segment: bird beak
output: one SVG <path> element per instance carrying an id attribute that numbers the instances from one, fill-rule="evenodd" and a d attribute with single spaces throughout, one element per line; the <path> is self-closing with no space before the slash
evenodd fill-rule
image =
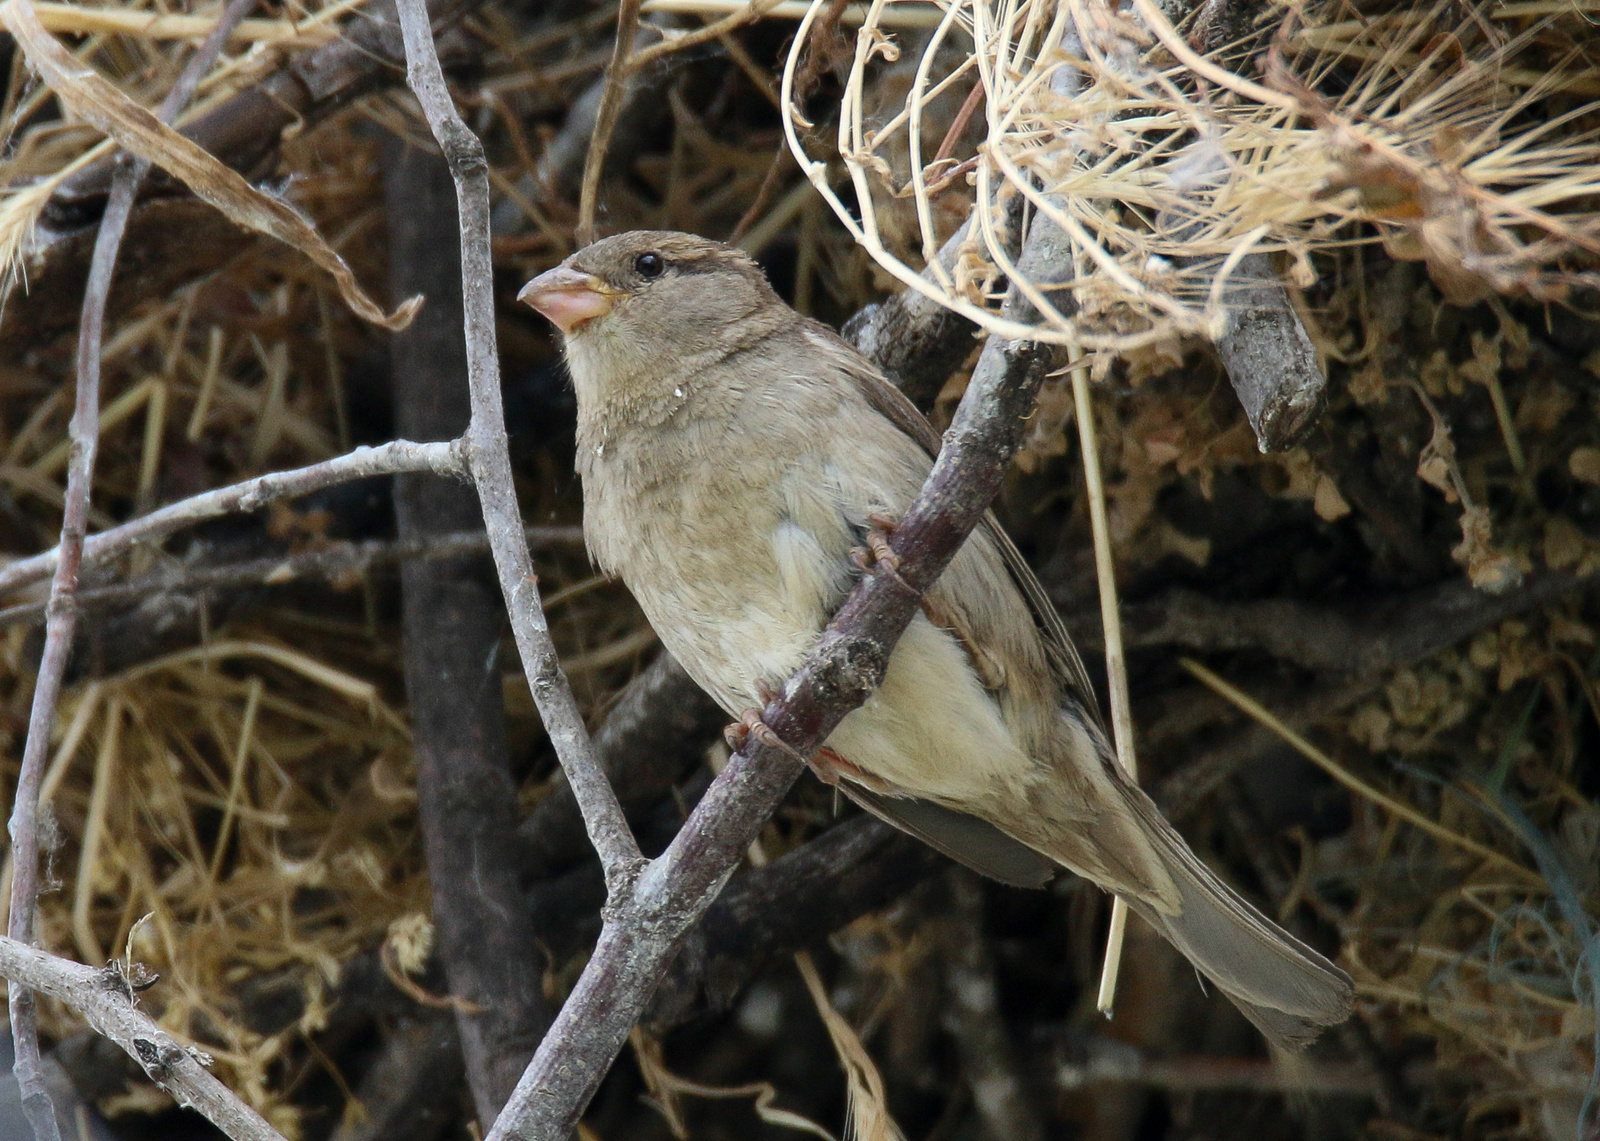
<path id="1" fill-rule="evenodd" d="M 598 278 L 563 265 L 548 270 L 527 283 L 519 293 L 517 298 L 548 318 L 565 334 L 570 334 L 581 324 L 609 313 L 616 295 Z"/>

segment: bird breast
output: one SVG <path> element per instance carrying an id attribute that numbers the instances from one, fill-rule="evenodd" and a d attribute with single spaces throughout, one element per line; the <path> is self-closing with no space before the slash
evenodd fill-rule
<path id="1" fill-rule="evenodd" d="M 755 447 L 739 424 L 724 417 L 696 415 L 689 409 L 643 434 L 613 427 L 606 440 L 581 441 L 587 542 L 599 565 L 624 580 L 664 643 L 685 668 L 733 714 L 756 704 L 760 683 L 782 684 L 849 589 L 854 530 L 842 512 L 826 460 L 768 438 Z M 727 451 L 737 446 L 740 462 L 728 463 Z"/>

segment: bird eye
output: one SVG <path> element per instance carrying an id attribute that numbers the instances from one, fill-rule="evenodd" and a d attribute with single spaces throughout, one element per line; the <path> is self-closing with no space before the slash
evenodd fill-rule
<path id="1" fill-rule="evenodd" d="M 634 264 L 635 271 L 645 278 L 653 278 L 658 277 L 664 272 L 665 266 L 664 260 L 659 254 L 652 252 L 646 252 L 637 257 Z"/>

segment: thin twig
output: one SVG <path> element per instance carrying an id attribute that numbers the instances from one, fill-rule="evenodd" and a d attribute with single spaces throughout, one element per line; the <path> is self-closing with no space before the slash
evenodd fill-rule
<path id="1" fill-rule="evenodd" d="M 406 49 L 409 83 L 449 164 L 456 186 L 461 237 L 461 266 L 471 421 L 465 438 L 467 464 L 478 491 L 490 545 L 509 612 L 511 625 L 530 688 L 564 773 L 574 793 L 613 894 L 623 896 L 643 859 L 617 799 L 596 760 L 584 721 L 556 655 L 542 608 L 515 492 L 504 423 L 495 332 L 494 279 L 489 238 L 490 204 L 488 168 L 481 143 L 460 118 L 446 87 L 423 0 L 400 0 L 398 7 Z"/>
<path id="2" fill-rule="evenodd" d="M 422 444 L 397 439 L 374 447 L 362 446 L 345 455 L 300 468 L 270 473 L 185 499 L 87 538 L 81 554 L 84 568 L 121 555 L 140 542 L 151 541 L 205 521 L 230 514 L 251 512 L 283 499 L 290 499 L 359 479 L 417 472 L 459 477 L 467 475 L 464 440 Z M 0 570 L 0 596 L 44 579 L 55 571 L 62 551 L 58 548 L 14 562 Z"/>
<path id="3" fill-rule="evenodd" d="M 617 32 L 613 53 L 603 81 L 604 89 L 585 157 L 575 238 L 579 247 L 591 243 L 597 237 L 596 218 L 600 181 L 614 131 L 626 105 L 628 93 L 638 73 L 668 55 L 712 42 L 747 24 L 764 18 L 780 0 L 755 0 L 709 24 L 689 32 L 675 33 L 648 47 L 635 50 L 643 0 L 623 0 L 619 6 Z"/>
<path id="4" fill-rule="evenodd" d="M 406 562 L 443 560 L 487 554 L 489 541 L 481 531 L 460 531 L 398 540 L 338 541 L 306 550 L 214 565 L 165 567 L 130 581 L 79 589 L 77 597 L 79 611 L 140 602 L 159 596 L 190 596 L 259 587 L 277 587 L 307 581 L 342 582 L 365 574 L 374 568 Z M 574 526 L 526 527 L 527 536 L 531 546 L 583 548 L 582 528 Z M 36 625 L 45 615 L 48 603 L 41 601 L 0 609 L 0 631 L 16 625 Z"/>
<path id="5" fill-rule="evenodd" d="M 53 724 L 76 627 L 76 587 L 85 541 L 99 433 L 99 399 L 104 318 L 118 254 L 139 185 L 151 164 L 126 156 L 117 168 L 93 253 L 81 311 L 77 349 L 74 413 L 69 426 L 70 452 L 59 551 L 47 607 L 46 636 L 31 706 L 28 730 L 9 827 L 14 866 L 7 935 L 21 943 L 32 943 L 39 885 L 38 799 Z M 37 1141 L 60 1141 L 55 1109 L 41 1072 L 34 995 L 27 987 L 13 985 L 8 998 L 15 1055 L 14 1069 L 25 1114 Z M 254 5 L 254 0 L 233 0 L 164 100 L 158 113 L 168 123 L 190 99 L 232 30 Z"/>
<path id="6" fill-rule="evenodd" d="M 626 61 L 627 73 L 635 74 L 656 60 L 673 53 L 702 45 L 725 36 L 741 27 L 764 18 L 778 4 L 780 0 L 752 0 L 748 4 L 699 29 L 674 35 L 631 55 Z"/>
<path id="7" fill-rule="evenodd" d="M 195 1109 L 235 1141 L 286 1141 L 283 1136 L 204 1068 L 209 1060 L 199 1051 L 184 1047 L 137 1009 L 131 999 L 134 988 L 152 981 L 138 965 L 129 972 L 120 962 L 98 969 L 64 959 L 10 938 L 0 937 L 0 975 L 13 981 L 13 990 L 37 991 L 79 1012 L 96 1032 L 112 1040 L 140 1065 L 147 1076 L 183 1106 Z"/>

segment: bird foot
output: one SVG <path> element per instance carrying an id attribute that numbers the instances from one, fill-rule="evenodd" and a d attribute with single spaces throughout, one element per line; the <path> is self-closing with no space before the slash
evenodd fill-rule
<path id="1" fill-rule="evenodd" d="M 864 572 L 881 573 L 887 574 L 907 589 L 912 589 L 899 572 L 901 560 L 889 544 L 889 537 L 896 528 L 895 522 L 879 514 L 871 514 L 867 518 L 870 528 L 865 535 L 866 546 L 853 548 L 850 554 L 851 562 Z"/>
<path id="2" fill-rule="evenodd" d="M 738 753 L 752 737 L 762 746 L 777 749 L 804 763 L 806 759 L 780 738 L 762 719 L 762 710 L 752 708 L 744 710 L 739 720 L 724 727 L 724 738 L 731 752 Z M 770 703 L 770 695 L 762 698 Z"/>

